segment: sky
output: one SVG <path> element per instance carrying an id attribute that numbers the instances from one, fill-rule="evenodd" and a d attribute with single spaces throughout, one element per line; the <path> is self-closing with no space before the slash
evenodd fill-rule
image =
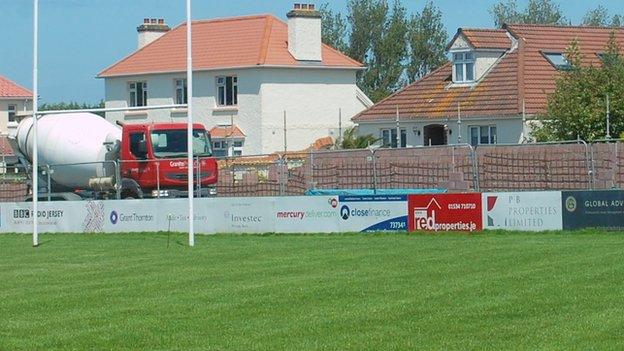
<path id="1" fill-rule="evenodd" d="M 136 27 L 142 23 L 143 18 L 163 18 L 172 28 L 186 19 L 185 0 L 39 0 L 39 93 L 41 102 L 81 102 L 95 103 L 104 98 L 104 81 L 95 77 L 98 72 L 136 50 L 137 42 Z M 0 48 L 0 74 L 32 90 L 32 56 L 33 0 L 0 0 L 0 13 L 3 19 L 0 23 L 0 32 L 3 38 Z M 285 20 L 285 16 L 295 2 L 304 2 L 299 0 L 193 0 L 193 19 L 204 19 L 266 13 L 272 14 Z M 499 0 L 433 0 L 434 4 L 442 11 L 444 24 L 450 37 L 460 27 L 494 27 L 488 9 Z M 609 13 L 624 15 L 624 0 L 555 0 L 568 18 L 575 24 L 579 23 L 588 10 L 600 5 L 608 9 Z M 347 0 L 320 0 L 317 5 L 327 2 L 332 10 L 346 13 Z M 411 14 L 420 11 L 425 5 L 425 0 L 401 0 Z M 528 0 L 518 0 L 521 9 Z"/>

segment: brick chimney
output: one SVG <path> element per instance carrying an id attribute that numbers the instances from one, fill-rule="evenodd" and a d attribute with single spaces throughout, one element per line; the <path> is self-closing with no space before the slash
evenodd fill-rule
<path id="1" fill-rule="evenodd" d="M 170 26 L 166 25 L 164 19 L 160 18 L 144 18 L 143 22 L 144 23 L 137 27 L 138 37 L 138 49 L 142 48 L 160 37 L 170 30 Z"/>
<path id="2" fill-rule="evenodd" d="M 287 13 L 288 21 L 288 49 L 295 59 L 301 61 L 322 61 L 321 46 L 321 13 L 317 11 L 314 4 L 303 4 L 295 3 L 293 9 Z"/>

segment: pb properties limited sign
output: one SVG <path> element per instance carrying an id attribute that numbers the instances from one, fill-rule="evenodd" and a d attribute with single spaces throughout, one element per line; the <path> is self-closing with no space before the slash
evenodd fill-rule
<path id="1" fill-rule="evenodd" d="M 610 190 L 604 191 L 568 191 L 562 192 L 563 229 L 598 228 L 617 230 L 624 230 L 624 191 Z"/>
<path id="2" fill-rule="evenodd" d="M 482 218 L 481 193 L 471 193 L 469 194 L 446 194 L 424 195 L 410 195 L 408 198 L 408 223 L 410 231 L 465 231 L 470 232 L 477 231 L 482 229 Z"/>
<path id="3" fill-rule="evenodd" d="M 527 231 L 558 230 L 562 230 L 561 199 L 561 192 L 557 191 L 546 191 L 542 192 L 483 193 L 483 225 L 484 229 L 527 230 Z"/>

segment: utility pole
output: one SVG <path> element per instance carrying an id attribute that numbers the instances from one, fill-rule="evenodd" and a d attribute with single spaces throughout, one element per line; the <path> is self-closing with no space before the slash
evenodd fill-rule
<path id="1" fill-rule="evenodd" d="M 461 106 L 459 101 L 457 104 L 458 122 L 457 120 L 458 128 L 458 136 L 457 143 L 460 144 L 461 144 Z"/>
<path id="2" fill-rule="evenodd" d="M 396 142 L 397 148 L 400 148 L 401 146 L 400 124 L 399 117 L 399 108 L 397 104 L 396 109 Z"/>
<path id="3" fill-rule="evenodd" d="M 337 142 L 338 148 L 341 148 L 342 134 L 342 119 L 341 108 L 339 108 L 339 113 L 338 130 L 339 128 Z"/>

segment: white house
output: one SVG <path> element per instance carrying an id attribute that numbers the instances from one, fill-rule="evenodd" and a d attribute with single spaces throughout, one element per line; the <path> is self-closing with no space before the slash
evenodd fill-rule
<path id="1" fill-rule="evenodd" d="M 28 111 L 32 110 L 32 92 L 29 90 L 4 77 L 0 76 L 0 133 L 7 134 L 11 129 L 15 129 L 17 127 L 16 116 L 19 111 Z"/>
<path id="2" fill-rule="evenodd" d="M 451 60 L 422 79 L 410 85 L 355 116 L 352 120 L 358 124 L 358 134 L 372 134 L 379 137 L 385 146 L 396 147 L 466 143 L 474 145 L 527 142 L 530 138 L 531 128 L 546 111 L 548 95 L 555 91 L 555 82 L 561 71 L 569 67 L 564 54 L 573 39 L 579 40 L 583 63 L 589 65 L 599 65 L 611 32 L 615 33 L 620 46 L 624 45 L 624 28 L 585 27 L 517 24 L 505 26 L 501 29 L 474 29 L 460 28 L 447 47 Z"/>
<path id="3" fill-rule="evenodd" d="M 356 85 L 356 73 L 363 68 L 361 64 L 321 42 L 321 14 L 311 5 L 296 4 L 294 9 L 287 14 L 288 24 L 271 15 L 263 15 L 193 21 L 193 43 L 194 121 L 200 122 L 213 132 L 213 144 L 216 155 L 252 154 L 269 153 L 286 149 L 290 151 L 305 149 L 318 138 L 329 136 L 338 138 L 339 125 L 345 128 L 351 124 L 350 118 L 373 104 Z M 140 49 L 99 73 L 98 77 L 105 79 L 105 95 L 106 107 L 146 106 L 186 102 L 186 23 L 169 30 L 163 20 L 148 19 L 138 28 Z M 187 113 L 186 109 L 113 112 L 106 113 L 107 120 L 140 123 L 148 121 L 186 121 Z"/>

